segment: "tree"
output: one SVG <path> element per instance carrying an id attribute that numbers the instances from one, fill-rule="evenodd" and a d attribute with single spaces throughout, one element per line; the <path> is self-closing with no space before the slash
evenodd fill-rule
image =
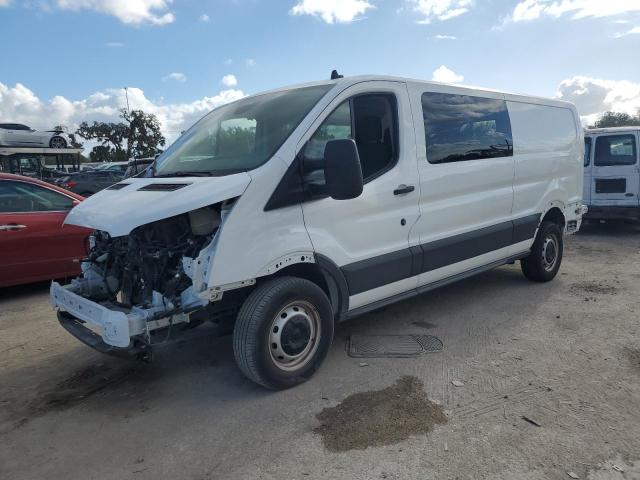
<path id="1" fill-rule="evenodd" d="M 129 125 L 127 148 L 127 156 L 138 158 L 154 156 L 162 151 L 159 147 L 164 146 L 166 142 L 164 137 L 161 132 L 160 124 L 157 118 L 154 114 L 147 114 L 140 110 L 134 110 L 129 113 L 125 109 L 121 109 L 121 116 Z"/>
<path id="2" fill-rule="evenodd" d="M 166 141 L 160 130 L 160 124 L 156 116 L 152 114 L 147 114 L 140 110 L 136 110 L 129 112 L 123 109 L 120 113 L 120 117 L 127 123 L 99 122 L 95 121 L 91 124 L 82 122 L 75 134 L 86 140 L 96 141 L 100 144 L 95 146 L 90 154 L 91 161 L 125 161 L 132 157 L 150 157 L 162 151 L 160 147 L 164 146 Z"/>
<path id="3" fill-rule="evenodd" d="M 596 128 L 620 127 L 627 126 L 640 126 L 640 112 L 635 116 L 630 115 L 626 113 L 614 112 L 609 111 L 609 112 L 604 113 L 602 117 L 595 124 Z"/>
<path id="4" fill-rule="evenodd" d="M 122 123 L 102 122 L 98 122 L 94 121 L 90 126 L 86 121 L 81 123 L 76 133 L 78 135 L 86 140 L 94 140 L 101 144 L 94 147 L 90 155 L 91 158 L 98 157 L 107 161 L 124 161 L 128 159 L 124 143 L 128 135 L 128 126 Z"/>

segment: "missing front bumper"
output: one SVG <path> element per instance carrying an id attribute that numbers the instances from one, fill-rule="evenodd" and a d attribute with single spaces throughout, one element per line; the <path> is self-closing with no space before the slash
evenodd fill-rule
<path id="1" fill-rule="evenodd" d="M 130 342 L 129 346 L 123 348 L 110 345 L 104 342 L 100 335 L 97 334 L 87 327 L 83 321 L 66 312 L 58 311 L 57 314 L 58 320 L 64 329 L 76 338 L 86 345 L 102 353 L 123 358 L 134 358 L 149 361 L 151 358 L 151 347 L 143 343 L 135 342 Z"/>

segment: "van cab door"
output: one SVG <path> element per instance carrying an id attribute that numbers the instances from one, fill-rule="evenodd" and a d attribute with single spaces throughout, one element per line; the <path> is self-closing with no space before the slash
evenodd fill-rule
<path id="1" fill-rule="evenodd" d="M 350 310 L 412 289 L 417 286 L 417 278 L 412 272 L 412 254 L 409 248 L 409 234 L 419 215 L 418 203 L 419 197 L 415 144 L 411 113 L 406 85 L 402 82 L 372 81 L 351 86 L 336 97 L 317 120 L 299 145 L 299 157 L 306 164 L 322 161 L 325 145 L 329 140 L 350 138 L 356 140 L 363 173 L 364 185 L 363 193 L 357 198 L 350 200 L 335 200 L 327 197 L 303 203 L 304 220 L 315 252 L 331 259 L 342 271 L 349 287 Z M 323 183 L 323 171 L 316 171 L 308 175 L 305 181 L 319 184 Z"/>
<path id="2" fill-rule="evenodd" d="M 594 136 L 594 148 L 591 188 L 591 206 L 608 206 L 635 207 L 639 206 L 640 182 L 640 174 L 638 162 L 638 137 L 636 132 L 631 131 L 621 133 L 603 134 Z"/>

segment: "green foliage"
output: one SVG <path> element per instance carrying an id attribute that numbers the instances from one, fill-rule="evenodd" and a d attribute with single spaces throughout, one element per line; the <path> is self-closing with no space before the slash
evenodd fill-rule
<path id="1" fill-rule="evenodd" d="M 160 130 L 160 124 L 155 115 L 147 114 L 140 110 L 135 110 L 128 113 L 124 108 L 119 116 L 127 123 L 99 122 L 94 121 L 91 125 L 84 121 L 75 133 L 81 138 L 98 142 L 91 152 L 90 157 L 92 161 L 125 161 L 132 157 L 140 158 L 153 156 L 162 151 L 160 147 L 164 146 L 166 141 Z"/>
<path id="2" fill-rule="evenodd" d="M 606 112 L 595 124 L 596 129 L 597 128 L 622 127 L 627 126 L 640 126 L 640 111 L 637 115 L 633 116 L 626 113 L 614 112 Z"/>

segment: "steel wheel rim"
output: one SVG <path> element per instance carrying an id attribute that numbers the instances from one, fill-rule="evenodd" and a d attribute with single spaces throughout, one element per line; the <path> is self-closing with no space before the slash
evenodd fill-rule
<path id="1" fill-rule="evenodd" d="M 63 139 L 59 138 L 55 138 L 51 140 L 52 149 L 53 148 L 64 148 L 64 143 Z"/>
<path id="2" fill-rule="evenodd" d="M 303 367 L 312 359 L 318 348 L 321 332 L 320 316 L 316 308 L 307 301 L 294 301 L 282 308 L 271 322 L 268 334 L 268 345 L 271 358 L 274 364 L 280 369 L 286 371 L 294 371 Z"/>
<path id="3" fill-rule="evenodd" d="M 553 270 L 557 264 L 559 252 L 559 243 L 555 235 L 550 234 L 546 237 L 543 244 L 542 251 L 542 264 L 545 271 L 549 272 Z"/>

